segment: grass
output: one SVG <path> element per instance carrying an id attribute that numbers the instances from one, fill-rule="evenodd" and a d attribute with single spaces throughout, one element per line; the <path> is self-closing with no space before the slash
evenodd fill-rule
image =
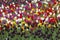
<path id="1" fill-rule="evenodd" d="M 5 31 L 3 31 L 4 33 L 4 35 L 0 34 L 0 40 L 6 40 L 6 38 L 10 38 L 9 39 L 10 40 L 46 40 L 42 37 L 38 37 L 37 35 L 34 39 L 34 35 L 32 35 L 29 33 L 28 32 L 29 37 L 27 38 L 25 38 L 23 34 L 22 38 L 21 35 L 14 34 L 16 35 L 11 38 L 12 37 L 8 36 L 9 32 Z M 47 37 L 47 40 L 57 40 L 55 39 L 60 40 L 60 38 L 55 37 L 58 36 L 60 37 L 59 28 L 60 28 L 59 26 L 58 28 L 54 28 L 54 31 L 52 33 L 50 28 L 49 30 L 48 28 L 48 30 L 45 28 L 42 29 L 43 28 L 39 28 L 43 30 L 42 31 L 42 33 L 46 35 L 51 34 L 53 35 L 48 39 Z M 47 34 L 44 33 L 47 31 Z M 57 34 L 58 32 L 59 34 Z M 7 39 L 7 40 L 8 40 L 8 39 Z"/>

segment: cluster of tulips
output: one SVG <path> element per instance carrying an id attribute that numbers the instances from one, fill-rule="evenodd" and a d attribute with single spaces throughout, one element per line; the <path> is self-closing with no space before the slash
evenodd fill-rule
<path id="1" fill-rule="evenodd" d="M 27 4 L 21 4 L 15 3 L 13 2 L 8 5 L 4 3 L 2 3 L 2 5 L 0 7 L 0 31 L 4 29 L 5 30 L 7 28 L 8 29 L 16 27 L 18 30 L 19 26 L 23 31 L 28 30 L 26 31 L 33 30 L 31 31 L 35 30 L 35 29 L 43 26 L 49 28 L 58 26 L 58 24 L 60 24 L 59 22 L 60 18 L 60 2 L 58 1 L 52 0 L 54 1 L 46 1 L 48 2 L 44 1 L 39 1 L 35 0 L 37 1 L 30 1 L 32 2 L 26 1 L 24 2 Z M 4 27 L 5 25 L 6 27 L 6 28 Z M 25 30 L 25 28 L 26 28 L 26 29 Z"/>
<path id="2" fill-rule="evenodd" d="M 4 0 L 6 2 L 2 2 L 2 4 L 0 6 L 0 40 L 5 40 L 6 39 L 7 40 L 11 40 L 11 37 L 12 38 L 16 36 L 17 35 L 21 36 L 21 37 L 24 36 L 26 38 L 30 36 L 31 36 L 32 39 L 34 34 L 34 38 L 36 38 L 38 36 L 39 38 L 43 38 L 40 40 L 44 39 L 42 40 L 56 40 L 54 39 L 58 40 L 59 39 L 60 40 L 60 35 L 59 37 L 60 33 L 60 1 L 58 0 L 50 0 L 52 1 L 48 0 L 43 0 L 45 1 L 39 0 L 19 0 L 21 1 L 17 0 L 20 2 L 13 2 L 15 1 L 11 2 L 7 2 L 8 1 Z M 23 39 L 20 38 L 19 36 L 19 39 L 20 40 L 20 39 L 23 40 L 21 39 L 25 40 L 26 39 L 21 38 Z M 39 39 L 34 39 L 34 40 L 38 40 Z M 6 38 L 3 39 L 4 36 Z M 16 39 L 12 39 L 13 40 L 14 40 Z M 18 40 L 18 37 L 17 39 Z"/>

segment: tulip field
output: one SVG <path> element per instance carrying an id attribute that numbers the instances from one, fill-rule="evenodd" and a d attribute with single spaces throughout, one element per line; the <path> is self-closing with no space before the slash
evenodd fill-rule
<path id="1" fill-rule="evenodd" d="M 0 40 L 60 40 L 60 0 L 0 0 Z"/>

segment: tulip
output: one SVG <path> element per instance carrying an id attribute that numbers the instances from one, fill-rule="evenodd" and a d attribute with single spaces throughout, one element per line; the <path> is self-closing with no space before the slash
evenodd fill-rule
<path id="1" fill-rule="evenodd" d="M 20 18 L 22 18 L 22 14 L 20 14 Z"/>
<path id="2" fill-rule="evenodd" d="M 38 2 L 38 7 L 39 9 L 42 5 L 42 3 L 40 2 Z"/>
<path id="3" fill-rule="evenodd" d="M 58 14 L 57 17 L 58 20 L 60 20 L 60 14 Z"/>
<path id="4" fill-rule="evenodd" d="M 49 18 L 48 22 L 49 20 L 49 23 L 56 23 L 57 22 L 56 18 Z"/>
<path id="5" fill-rule="evenodd" d="M 4 28 L 0 27 L 0 31 Z"/>
<path id="6" fill-rule="evenodd" d="M 48 28 L 51 28 L 52 27 L 50 23 L 48 26 Z"/>
<path id="7" fill-rule="evenodd" d="M 8 24 L 6 24 L 6 28 L 9 29 L 10 27 L 10 25 Z"/>
<path id="8" fill-rule="evenodd" d="M 49 8 L 48 11 L 51 12 L 52 12 L 52 8 Z"/>

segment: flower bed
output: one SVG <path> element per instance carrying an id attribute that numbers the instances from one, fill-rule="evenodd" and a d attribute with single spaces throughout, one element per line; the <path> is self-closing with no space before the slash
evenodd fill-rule
<path id="1" fill-rule="evenodd" d="M 47 40 L 51 39 L 49 40 L 55 40 L 54 38 L 58 35 L 56 34 L 60 32 L 59 31 L 60 27 L 59 28 L 60 24 L 60 2 L 58 1 L 53 1 L 55 0 L 51 1 L 36 1 L 38 0 L 34 1 L 35 0 L 31 1 L 25 0 L 21 1 L 19 2 L 21 3 L 15 2 L 8 3 L 7 1 L 3 2 L 2 3 L 0 7 L 0 31 L 1 35 L 0 36 L 4 35 L 7 31 L 7 34 L 8 38 L 7 36 L 8 39 L 6 40 L 10 39 L 10 35 L 12 37 L 18 35 L 20 35 L 20 37 L 23 36 L 26 38 L 30 36 L 38 37 L 42 39 L 43 40 L 44 39 L 45 40 L 49 39 Z M 58 38 L 55 38 L 58 39 L 59 39 L 60 35 Z M 50 37 L 49 37 L 47 36 L 52 36 Z M 51 37 L 53 36 L 55 37 Z M 16 40 L 15 38 L 14 40 Z"/>

